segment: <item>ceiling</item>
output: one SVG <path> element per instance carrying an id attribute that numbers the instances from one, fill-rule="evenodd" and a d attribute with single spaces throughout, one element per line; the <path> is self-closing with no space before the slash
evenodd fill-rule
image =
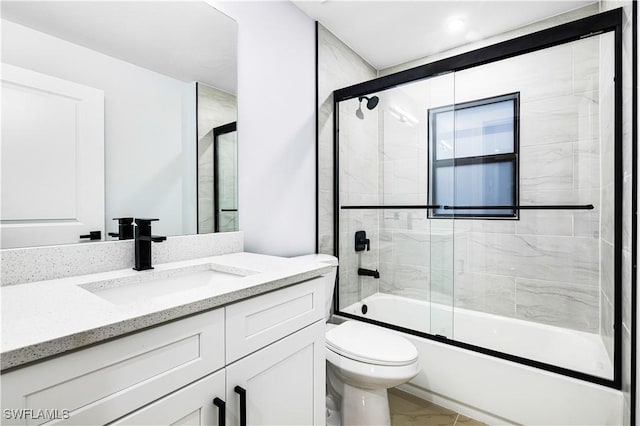
<path id="1" fill-rule="evenodd" d="M 236 93 L 237 63 L 237 25 L 232 19 L 202 1 L 13 1 L 1 0 L 1 18 L 17 23 L 108 55 L 186 82 L 198 81 L 231 93 Z"/>
<path id="2" fill-rule="evenodd" d="M 304 1 L 298 0 L 292 2 L 310 17 L 318 21 L 378 70 L 430 55 L 495 35 L 596 2 L 592 0 L 586 1 L 519 1 L 515 0 L 489 1 L 355 1 L 334 0 Z"/>

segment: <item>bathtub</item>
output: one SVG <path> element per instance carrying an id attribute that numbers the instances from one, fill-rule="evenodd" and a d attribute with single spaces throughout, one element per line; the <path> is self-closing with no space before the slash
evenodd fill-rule
<path id="1" fill-rule="evenodd" d="M 402 333 L 417 346 L 420 355 L 421 373 L 408 384 L 402 386 L 403 390 L 490 424 L 581 425 L 618 425 L 622 423 L 623 397 L 620 391 L 431 340 Z M 598 335 L 463 309 L 430 303 L 399 296 L 377 293 L 343 309 L 343 312 L 420 331 L 454 337 L 458 341 L 523 357 L 603 377 L 611 377 L 613 369 L 612 364 Z M 362 314 L 363 305 L 367 306 L 366 314 Z M 571 351 L 561 350 L 571 346 Z"/>

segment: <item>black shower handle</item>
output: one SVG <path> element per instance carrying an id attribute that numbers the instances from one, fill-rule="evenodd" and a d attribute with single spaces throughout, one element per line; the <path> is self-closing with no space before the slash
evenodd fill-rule
<path id="1" fill-rule="evenodd" d="M 370 241 L 366 236 L 366 231 L 357 231 L 355 234 L 355 251 L 357 252 L 366 250 L 365 249 L 370 252 Z"/>

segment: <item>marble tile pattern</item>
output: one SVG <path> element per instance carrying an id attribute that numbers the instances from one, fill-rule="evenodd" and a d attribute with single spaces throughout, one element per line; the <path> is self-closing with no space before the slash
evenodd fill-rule
<path id="1" fill-rule="evenodd" d="M 630 360 L 631 348 L 631 333 L 637 333 L 632 329 L 631 318 L 631 270 L 633 266 L 631 251 L 633 242 L 631 236 L 631 210 L 632 166 L 632 110 L 631 106 L 633 89 L 632 84 L 632 47 L 633 43 L 632 30 L 632 2 L 627 0 L 605 0 L 599 3 L 602 11 L 623 7 L 622 40 L 622 81 L 623 91 L 622 102 L 623 106 L 622 123 L 622 157 L 623 179 L 622 198 L 623 212 L 622 235 L 622 302 L 623 306 L 622 319 L 623 326 L 622 337 L 622 389 L 624 397 L 623 418 L 623 424 L 631 424 L 630 407 L 633 402 L 630 394 L 631 372 Z M 612 305 L 608 305 L 607 297 L 603 297 L 602 321 L 604 327 L 611 332 L 603 336 L 607 349 L 613 352 L 613 340 L 610 335 L 612 331 Z M 608 46 L 601 46 L 601 54 L 610 58 L 613 54 Z M 612 127 L 613 123 L 612 117 L 608 116 L 603 122 L 603 126 Z M 612 171 L 603 168 L 603 178 L 612 179 Z M 608 81 L 607 90 L 613 90 L 613 85 Z M 613 225 L 608 223 L 610 236 Z M 608 242 L 613 241 L 602 236 Z M 607 144 L 613 144 L 608 139 Z M 606 288 L 603 288 L 603 296 Z"/>
<path id="2" fill-rule="evenodd" d="M 419 398 L 397 389 L 388 390 L 391 421 L 391 426 L 464 426 L 481 426 L 485 424 L 456 412 Z"/>
<path id="3" fill-rule="evenodd" d="M 355 113 L 359 106 L 358 98 L 340 103 L 339 109 L 340 120 L 340 133 L 339 156 L 340 160 L 339 181 L 339 197 L 340 205 L 379 205 L 380 194 L 379 186 L 379 171 L 378 114 L 377 109 L 369 110 L 363 106 L 364 119 L 359 119 Z M 340 243 L 339 252 L 341 276 L 339 290 L 339 298 L 341 308 L 379 291 L 379 280 L 372 277 L 356 275 L 359 267 L 374 270 L 379 269 L 379 213 L 375 210 L 341 210 L 339 220 Z M 355 251 L 355 232 L 365 230 L 370 241 L 370 249 L 360 252 Z"/>
<path id="4" fill-rule="evenodd" d="M 429 108 L 490 97 L 517 91 L 520 95 L 520 204 L 549 204 L 594 203 L 595 211 L 521 211 L 519 220 L 428 220 L 421 211 L 384 211 L 380 223 L 380 290 L 384 292 L 590 332 L 600 332 L 600 282 L 604 273 L 611 282 L 613 273 L 606 263 L 600 268 L 601 212 L 613 204 L 611 193 L 601 187 L 600 176 L 604 161 L 600 154 L 607 146 L 601 146 L 600 94 L 599 88 L 602 78 L 599 61 L 600 39 L 595 37 L 459 72 L 453 81 L 447 76 L 385 91 L 381 98 L 381 180 L 383 201 L 387 204 L 425 204 L 427 187 L 426 112 Z M 418 118 L 418 126 L 410 126 L 393 115 L 392 104 Z"/>
<path id="5" fill-rule="evenodd" d="M 64 245 L 0 250 L 0 277 L 2 286 L 7 286 L 25 283 L 131 268 L 134 264 L 134 241 L 124 241 L 92 242 Z M 152 250 L 152 264 L 158 264 L 243 251 L 243 232 L 238 232 L 167 237 L 166 241 L 154 244 Z"/>
<path id="6" fill-rule="evenodd" d="M 319 189 L 318 198 L 319 221 L 318 225 L 319 245 L 319 252 L 334 255 L 333 228 L 333 210 L 334 206 L 333 181 L 334 156 L 333 149 L 333 91 L 341 88 L 372 79 L 377 77 L 377 71 L 328 30 L 319 24 L 318 29 L 318 62 L 319 66 L 318 87 L 319 110 L 318 123 L 318 159 L 319 163 L 318 182 Z M 340 272 L 346 273 L 343 267 Z"/>

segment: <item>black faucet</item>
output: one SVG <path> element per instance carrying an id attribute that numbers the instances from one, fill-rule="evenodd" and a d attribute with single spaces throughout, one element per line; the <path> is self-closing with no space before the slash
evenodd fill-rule
<path id="1" fill-rule="evenodd" d="M 158 219 L 144 219 L 136 218 L 135 221 L 136 225 L 135 230 L 135 267 L 132 269 L 139 271 L 153 269 L 152 265 L 151 246 L 151 242 L 161 242 L 166 240 L 166 236 L 151 236 L 151 222 L 160 220 Z"/>
<path id="2" fill-rule="evenodd" d="M 120 240 L 134 239 L 134 227 L 133 223 L 134 219 L 133 217 L 122 217 L 120 218 L 115 218 L 112 220 L 118 220 L 118 232 L 116 233 L 111 232 L 107 234 L 112 237 L 116 237 Z"/>
<path id="3" fill-rule="evenodd" d="M 362 268 L 358 268 L 358 275 L 361 276 L 370 276 L 376 279 L 380 279 L 380 275 L 378 271 L 376 269 L 375 271 L 367 269 Z"/>

